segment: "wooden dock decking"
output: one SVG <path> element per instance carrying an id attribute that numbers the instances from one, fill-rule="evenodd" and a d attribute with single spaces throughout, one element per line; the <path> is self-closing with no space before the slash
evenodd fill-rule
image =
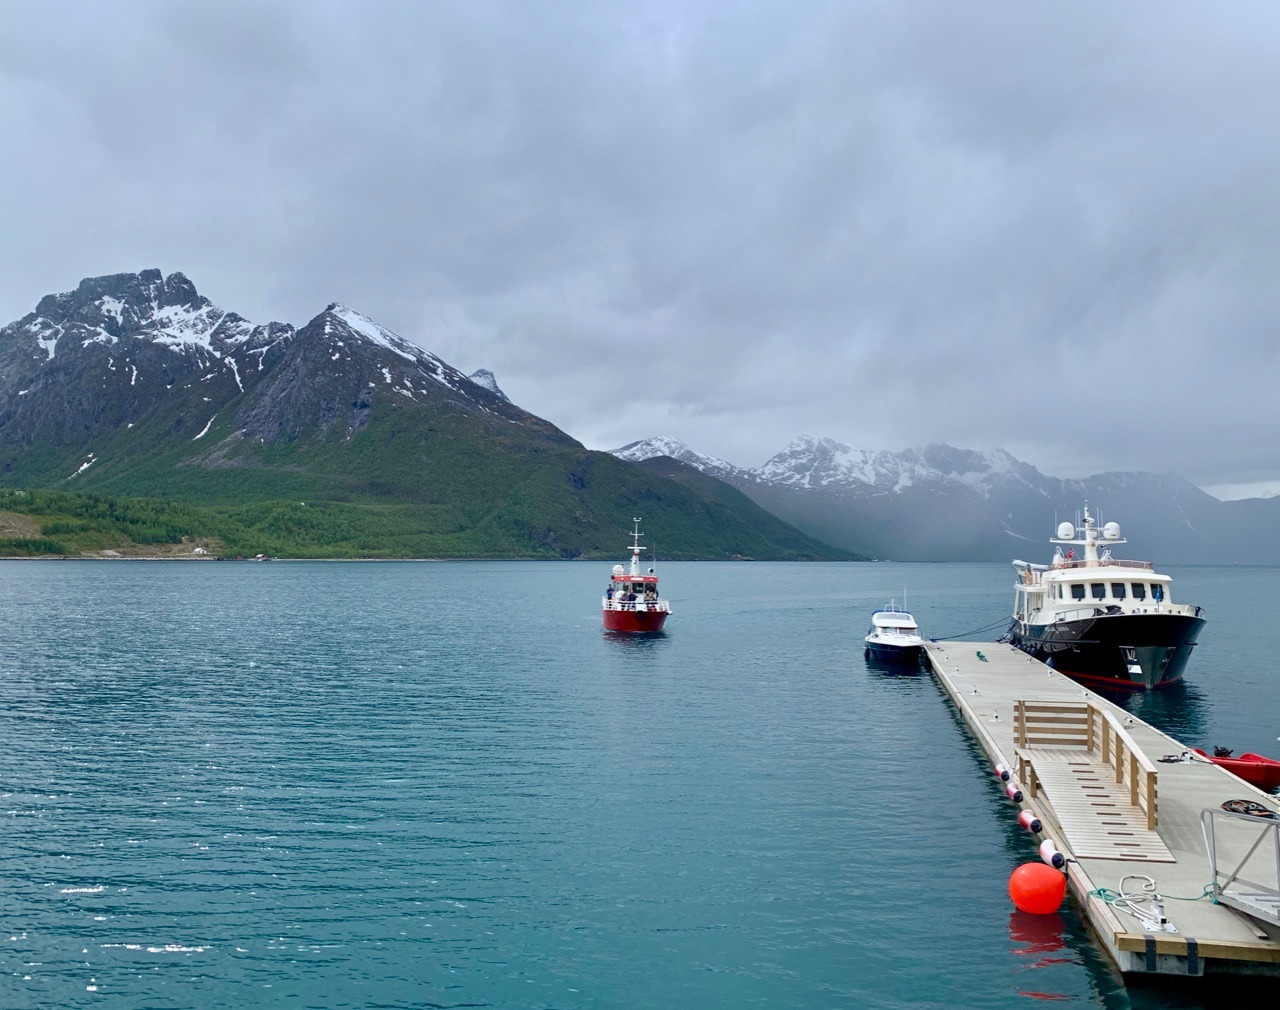
<path id="1" fill-rule="evenodd" d="M 1267 923 L 1207 897 L 1197 899 L 1214 880 L 1202 822 L 1203 810 L 1220 811 L 1224 800 L 1249 799 L 1277 811 L 1280 802 L 1207 761 L 1159 763 L 1162 756 L 1184 752 L 1188 747 L 1027 655 L 1006 644 L 951 641 L 927 645 L 929 666 L 992 763 L 1006 766 L 1024 795 L 1021 804 L 1010 803 L 1010 818 L 1016 818 L 1019 807 L 1032 809 L 1045 828 L 1036 839 L 1051 838 L 1066 858 L 1069 887 L 1107 950 L 1122 972 L 1180 975 L 1235 974 L 1280 976 L 1280 923 Z M 1277 822 L 1245 817 L 1213 818 L 1218 865 L 1230 873 L 1255 844 L 1247 870 L 1266 889 L 1280 886 L 1280 835 L 1257 844 L 1258 835 Z M 1127 874 L 1153 878 L 1175 932 L 1145 928 L 1137 917 L 1108 903 L 1098 891 L 1119 892 Z"/>

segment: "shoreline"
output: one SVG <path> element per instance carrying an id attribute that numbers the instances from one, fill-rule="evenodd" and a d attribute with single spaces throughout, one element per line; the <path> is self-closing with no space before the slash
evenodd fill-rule
<path id="1" fill-rule="evenodd" d="M 33 555 L 29 556 L 0 556 L 0 562 L 15 561 L 59 562 L 66 561 L 115 562 L 159 561 L 172 562 L 289 563 L 343 562 L 358 563 L 500 562 L 579 563 L 602 564 L 616 561 L 614 557 L 582 558 L 487 557 L 364 558 L 325 557 L 313 558 L 270 557 L 264 558 L 175 555 L 123 555 L 117 556 L 73 555 Z M 739 563 L 756 561 L 749 558 L 686 558 L 682 559 L 666 559 L 661 563 Z M 792 559 L 781 559 L 780 563 L 869 564 L 878 563 L 839 560 L 799 561 Z"/>

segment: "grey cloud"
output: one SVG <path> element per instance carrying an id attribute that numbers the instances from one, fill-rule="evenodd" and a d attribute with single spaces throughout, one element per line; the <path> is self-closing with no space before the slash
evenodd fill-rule
<path id="1" fill-rule="evenodd" d="M 699 3 L 222 3 L 14 4 L 19 30 L 0 43 L 0 125 L 15 152 L 0 168 L 7 193 L 0 315 L 16 319 L 42 295 L 90 275 L 153 265 L 185 271 L 212 300 L 252 318 L 302 322 L 333 299 L 356 307 L 467 371 L 488 366 L 512 399 L 599 448 L 668 430 L 701 450 L 754 466 L 803 430 L 878 449 L 943 440 L 976 447 L 1004 446 L 1055 475 L 1110 469 L 1176 470 L 1205 485 L 1280 480 L 1280 420 L 1275 401 L 1280 138 L 1271 127 L 1280 69 L 1280 9 L 1258 3 L 1211 9 L 1198 4 Z"/>

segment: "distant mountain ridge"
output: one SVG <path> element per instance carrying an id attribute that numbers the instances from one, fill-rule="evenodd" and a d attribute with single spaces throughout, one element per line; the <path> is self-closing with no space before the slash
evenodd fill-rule
<path id="1" fill-rule="evenodd" d="M 1057 521 L 1074 517 L 1085 501 L 1121 524 L 1136 548 L 1157 562 L 1280 564 L 1280 501 L 1220 502 L 1179 475 L 1132 472 L 1107 473 L 1076 480 L 1053 479 L 1003 450 L 980 452 L 938 444 L 896 452 L 856 449 L 831 439 L 799 436 L 758 468 L 742 468 L 695 451 L 669 435 L 646 439 L 613 450 L 618 456 L 635 461 L 663 456 L 679 459 L 736 486 L 763 507 L 819 539 L 870 556 L 895 560 L 1000 561 L 1017 554 L 1032 560 L 1048 554 L 1048 540 Z"/>
<path id="2" fill-rule="evenodd" d="M 84 279 L 74 290 L 41 298 L 33 312 L 0 329 L 0 485 L 156 497 L 208 504 L 282 500 L 295 508 L 313 498 L 393 511 L 395 532 L 404 556 L 609 557 L 621 555 L 631 515 L 642 515 L 665 543 L 667 557 L 845 557 L 772 517 L 731 487 L 715 494 L 585 448 L 558 427 L 512 404 L 486 369 L 469 376 L 351 308 L 333 302 L 302 327 L 277 322 L 254 324 L 213 304 L 182 274 L 149 270 Z M 360 528 L 345 531 L 352 553 L 359 553 Z M 282 510 L 279 524 L 300 521 Z"/>

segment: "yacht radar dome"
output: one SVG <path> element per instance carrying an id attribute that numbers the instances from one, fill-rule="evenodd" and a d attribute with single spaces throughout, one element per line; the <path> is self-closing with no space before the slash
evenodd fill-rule
<path id="1" fill-rule="evenodd" d="M 1068 539 L 1072 538 L 1075 532 L 1074 526 L 1071 522 L 1065 521 L 1057 527 L 1057 533 L 1058 539 Z"/>
<path id="2" fill-rule="evenodd" d="M 1104 526 L 1102 531 L 1105 539 L 1110 540 L 1115 540 L 1120 538 L 1120 528 L 1117 522 L 1107 522 Z"/>
<path id="3" fill-rule="evenodd" d="M 613 566 L 612 573 L 614 575 L 619 576 L 624 574 L 624 568 L 621 564 L 617 564 Z"/>

